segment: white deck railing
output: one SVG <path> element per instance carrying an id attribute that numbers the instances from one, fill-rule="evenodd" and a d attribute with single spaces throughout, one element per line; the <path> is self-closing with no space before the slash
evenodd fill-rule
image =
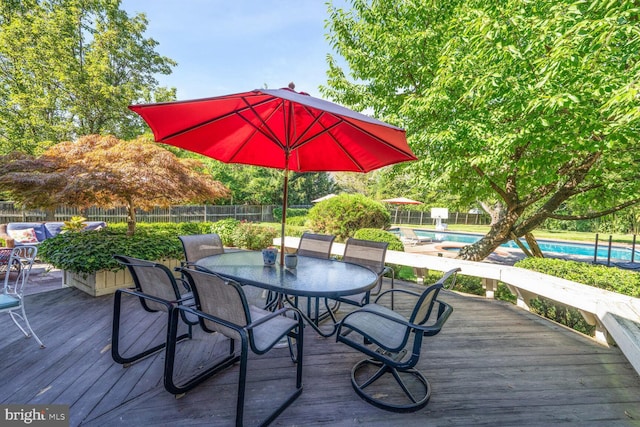
<path id="1" fill-rule="evenodd" d="M 595 326 L 595 340 L 605 345 L 615 342 L 632 365 L 640 375 L 640 299 L 597 288 L 583 284 L 516 267 L 494 264 L 461 260 L 422 254 L 401 252 L 389 250 L 386 257 L 386 263 L 413 267 L 420 282 L 430 269 L 444 272 L 457 267 L 461 268 L 461 274 L 481 278 L 487 299 L 493 297 L 499 281 L 504 283 L 517 298 L 517 306 L 529 310 L 528 302 L 538 296 L 546 298 L 567 306 L 576 308 L 590 325 Z M 290 251 L 298 248 L 299 238 L 285 237 L 285 248 Z M 332 247 L 332 255 L 344 255 L 344 244 L 334 243 Z M 275 238 L 274 245 L 280 246 L 280 238 Z"/>

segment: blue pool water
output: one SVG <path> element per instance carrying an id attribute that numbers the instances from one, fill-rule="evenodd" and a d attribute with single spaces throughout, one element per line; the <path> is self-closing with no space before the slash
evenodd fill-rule
<path id="1" fill-rule="evenodd" d="M 584 256 L 593 258 L 595 245 L 591 244 L 561 242 L 549 240 L 537 240 L 539 247 L 543 252 L 574 256 Z M 474 243 L 480 239 L 483 235 L 451 232 L 438 232 L 415 229 L 416 235 L 423 237 L 431 237 L 434 241 L 443 242 Z M 631 261 L 631 249 L 617 246 L 612 246 L 611 251 L 611 259 L 618 261 Z M 608 243 L 600 243 L 598 246 L 598 260 L 607 259 L 609 250 Z M 518 248 L 515 242 L 511 241 L 500 247 L 511 248 Z M 634 261 L 640 261 L 640 253 L 637 249 L 635 253 Z M 521 239 L 525 246 L 528 246 L 524 239 Z"/>

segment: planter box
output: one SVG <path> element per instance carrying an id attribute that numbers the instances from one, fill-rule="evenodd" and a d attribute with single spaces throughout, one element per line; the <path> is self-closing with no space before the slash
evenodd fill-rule
<path id="1" fill-rule="evenodd" d="M 75 287 L 93 296 L 99 296 L 113 294 L 118 288 L 126 288 L 134 286 L 132 278 L 127 268 L 115 272 L 107 270 L 100 270 L 94 273 L 79 273 L 63 270 L 63 286 L 70 286 Z M 174 268 L 180 266 L 180 260 L 172 259 L 155 261 L 166 266 L 173 271 Z M 180 277 L 179 273 L 174 272 L 175 277 Z"/>

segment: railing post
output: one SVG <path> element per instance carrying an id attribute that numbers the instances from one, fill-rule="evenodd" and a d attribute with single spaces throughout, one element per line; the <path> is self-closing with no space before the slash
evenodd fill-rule
<path id="1" fill-rule="evenodd" d="M 490 299 L 494 299 L 495 297 L 495 291 L 497 290 L 498 282 L 496 279 L 482 278 L 482 286 L 484 290 L 485 288 L 485 297 Z"/>

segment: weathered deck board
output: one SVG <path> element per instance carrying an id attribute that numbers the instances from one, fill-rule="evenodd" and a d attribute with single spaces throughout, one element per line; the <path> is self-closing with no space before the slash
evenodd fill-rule
<path id="1" fill-rule="evenodd" d="M 587 338 L 505 303 L 446 292 L 441 297 L 454 306 L 454 313 L 440 335 L 426 339 L 419 366 L 430 380 L 433 390 L 431 401 L 423 410 L 410 414 L 395 414 L 377 409 L 358 398 L 350 384 L 350 369 L 363 355 L 330 339 L 319 338 L 310 327 L 305 329 L 304 392 L 276 421 L 273 425 L 370 425 L 374 426 L 475 425 L 504 425 L 537 426 L 572 422 L 582 425 L 626 426 L 640 424 L 640 378 L 617 348 L 606 348 Z M 40 350 L 33 340 L 25 340 L 9 322 L 0 331 L 0 364 L 4 369 L 0 398 L 1 403 L 61 403 L 70 405 L 71 425 L 232 425 L 235 414 L 237 366 L 208 380 L 179 400 L 164 390 L 162 381 L 164 353 L 157 353 L 125 369 L 113 362 L 111 356 L 112 296 L 92 298 L 75 289 L 61 289 L 27 297 L 27 307 L 32 325 L 48 348 Z M 256 424 L 294 385 L 295 369 L 289 358 L 287 348 L 273 350 L 267 356 L 251 356 L 248 375 L 246 425 Z M 178 345 L 185 371 L 202 365 L 211 355 L 226 352 L 226 343 L 198 330 L 195 339 Z M 123 336 L 124 349 L 163 339 L 165 324 L 162 316 L 140 316 L 136 314 L 125 323 L 139 326 Z M 397 307 L 407 307 L 406 301 L 397 300 Z M 132 299 L 126 303 L 134 306 L 138 303 Z"/>

